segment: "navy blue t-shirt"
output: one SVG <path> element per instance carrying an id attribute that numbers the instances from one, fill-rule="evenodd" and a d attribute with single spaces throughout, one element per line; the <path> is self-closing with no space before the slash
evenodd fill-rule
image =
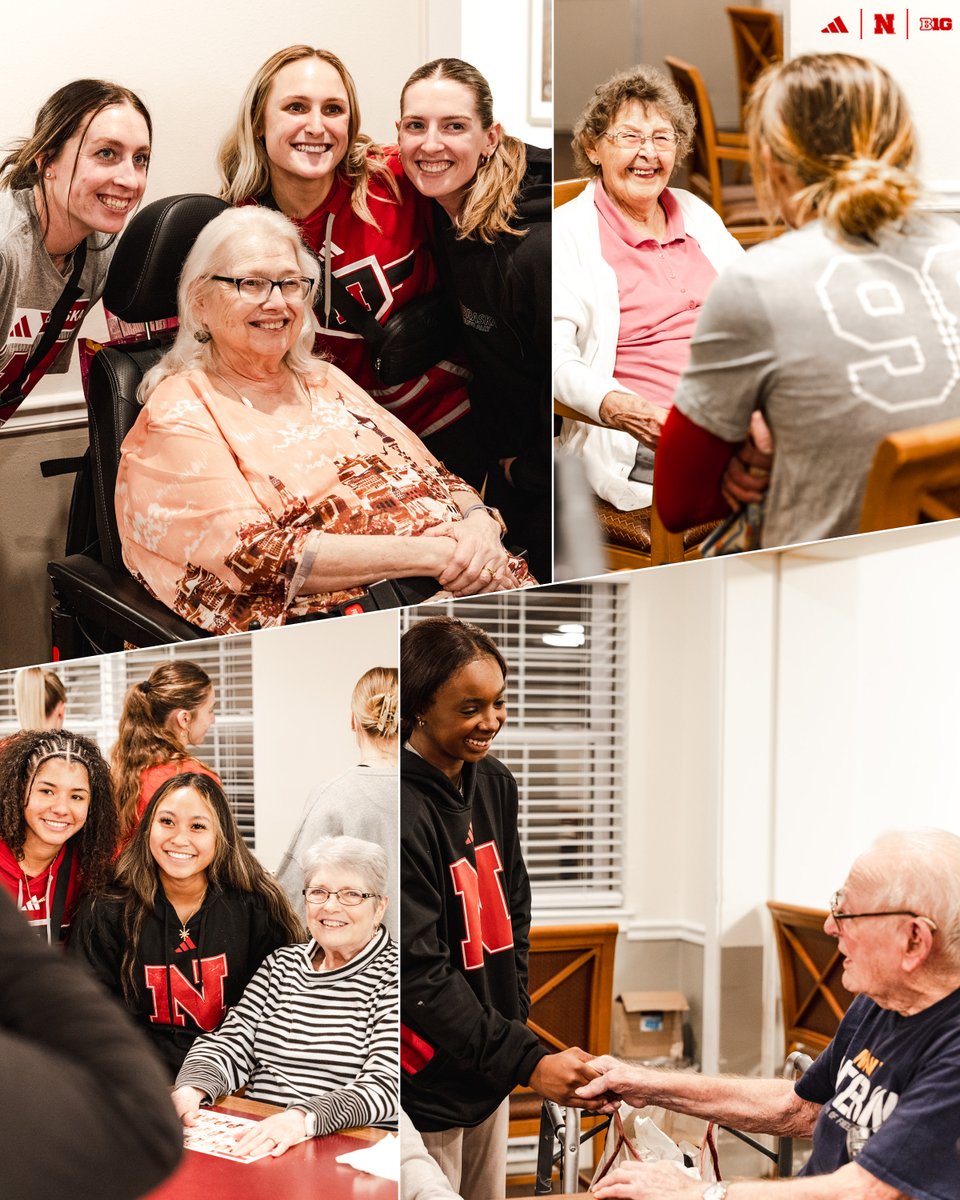
<path id="1" fill-rule="evenodd" d="M 856 997 L 843 1019 L 834 1039 L 794 1086 L 802 1099 L 823 1104 L 813 1132 L 814 1151 L 801 1175 L 825 1175 L 854 1160 L 870 1174 L 918 1200 L 956 1200 L 960 1195 L 960 993 L 959 989 L 918 1014 L 906 1017 L 882 1008 L 863 995 Z"/>

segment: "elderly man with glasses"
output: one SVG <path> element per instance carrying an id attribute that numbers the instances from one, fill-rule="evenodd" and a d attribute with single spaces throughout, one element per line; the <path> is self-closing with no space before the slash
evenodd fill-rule
<path id="1" fill-rule="evenodd" d="M 658 1199 L 673 1196 L 701 1200 L 876 1200 L 957 1200 L 960 1187 L 960 837 L 943 831 L 886 834 L 852 865 L 843 888 L 834 895 L 824 931 L 837 938 L 843 958 L 843 985 L 856 996 L 831 1043 L 796 1084 L 780 1079 L 717 1078 L 629 1066 L 607 1056 L 592 1062 L 605 1073 L 578 1090 L 585 1099 L 607 1095 L 611 1111 L 621 1099 L 635 1105 L 655 1104 L 682 1113 L 714 1119 L 746 1131 L 812 1137 L 814 1150 L 799 1179 L 703 1184 L 681 1173 L 671 1164 L 631 1164 L 618 1168 L 593 1189 L 598 1198 Z"/>

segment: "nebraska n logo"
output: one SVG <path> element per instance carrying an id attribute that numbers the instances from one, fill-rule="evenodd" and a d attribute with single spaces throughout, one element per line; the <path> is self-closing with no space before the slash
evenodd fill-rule
<path id="1" fill-rule="evenodd" d="M 849 33 L 849 29 L 845 26 L 842 17 L 838 16 L 820 31 L 823 33 Z"/>
<path id="2" fill-rule="evenodd" d="M 187 1014 L 206 1033 L 219 1027 L 226 1014 L 224 998 L 224 980 L 228 974 L 226 953 L 191 963 L 194 983 L 189 982 L 175 965 L 168 967 L 160 965 L 145 967 L 145 983 L 153 998 L 153 1011 L 150 1016 L 151 1023 L 185 1026 Z"/>
<path id="3" fill-rule="evenodd" d="M 475 867 L 465 857 L 450 866 L 455 892 L 461 897 L 466 935 L 461 944 L 464 966 L 468 970 L 483 967 L 484 952 L 495 953 L 512 947 L 514 943 L 509 909 L 503 890 L 501 878 L 503 867 L 496 844 L 492 841 L 475 847 Z"/>

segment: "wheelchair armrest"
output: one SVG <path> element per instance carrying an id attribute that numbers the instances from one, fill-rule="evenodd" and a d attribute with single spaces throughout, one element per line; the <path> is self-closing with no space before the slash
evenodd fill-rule
<path id="1" fill-rule="evenodd" d="M 77 613 L 134 645 L 142 647 L 193 640 L 209 636 L 207 632 L 187 622 L 149 595 L 143 587 L 130 576 L 117 571 L 87 556 L 77 554 L 49 562 L 48 571 L 56 598 Z"/>

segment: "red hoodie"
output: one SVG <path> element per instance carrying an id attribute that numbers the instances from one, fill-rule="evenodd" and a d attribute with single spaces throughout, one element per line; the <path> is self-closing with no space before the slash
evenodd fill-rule
<path id="1" fill-rule="evenodd" d="M 59 929 L 54 934 L 50 927 L 51 907 L 60 870 L 66 850 L 66 843 L 49 867 L 36 876 L 28 877 L 7 844 L 0 839 L 0 883 L 12 897 L 30 925 L 41 932 L 49 944 L 64 940 L 81 895 L 80 872 L 77 853 L 71 855 L 66 898 Z"/>

